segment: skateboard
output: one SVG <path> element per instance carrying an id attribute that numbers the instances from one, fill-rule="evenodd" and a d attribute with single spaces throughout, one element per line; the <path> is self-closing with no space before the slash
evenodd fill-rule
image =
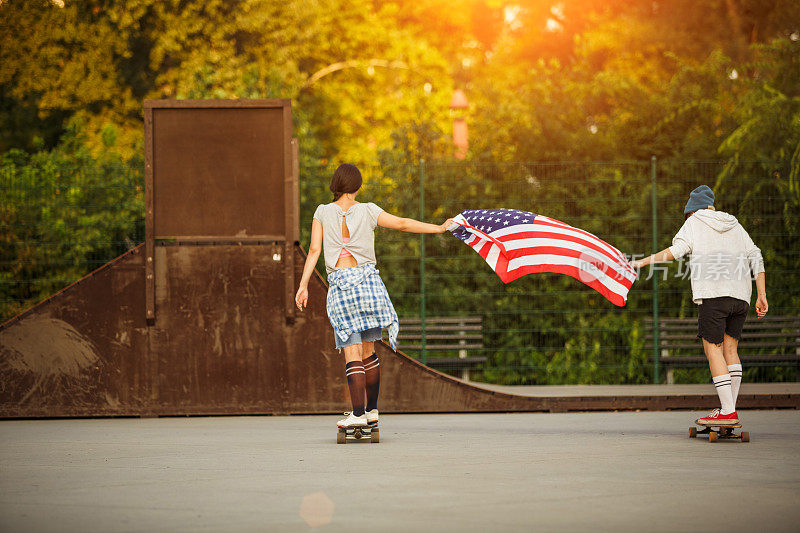
<path id="1" fill-rule="evenodd" d="M 738 434 L 734 432 L 734 429 L 743 427 L 741 424 L 731 425 L 709 424 L 704 424 L 697 421 L 694 423 L 700 426 L 704 426 L 704 429 L 699 430 L 695 427 L 689 427 L 689 438 L 695 438 L 699 435 L 708 435 L 708 439 L 710 443 L 716 442 L 719 440 L 734 440 L 738 439 L 742 442 L 750 442 L 750 432 L 742 431 Z"/>
<path id="2" fill-rule="evenodd" d="M 378 426 L 376 424 L 372 426 L 349 428 L 345 428 L 337 427 L 337 444 L 346 444 L 348 439 L 359 441 L 369 439 L 371 443 L 380 443 L 380 435 Z"/>

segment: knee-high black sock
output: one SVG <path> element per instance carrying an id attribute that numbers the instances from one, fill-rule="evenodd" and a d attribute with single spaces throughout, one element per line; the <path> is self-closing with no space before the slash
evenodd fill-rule
<path id="1" fill-rule="evenodd" d="M 365 411 L 364 407 L 365 393 L 365 372 L 363 363 L 360 361 L 353 361 L 346 364 L 346 374 L 353 410 L 353 415 L 358 416 L 363 415 Z"/>
<path id="2" fill-rule="evenodd" d="M 363 360 L 365 372 L 366 388 L 366 410 L 369 411 L 377 408 L 380 383 L 380 373 L 378 357 L 376 353 L 374 353 Z"/>

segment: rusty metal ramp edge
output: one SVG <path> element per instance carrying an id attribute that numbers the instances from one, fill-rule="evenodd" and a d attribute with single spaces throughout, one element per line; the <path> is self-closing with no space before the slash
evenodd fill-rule
<path id="1" fill-rule="evenodd" d="M 250 241 L 205 243 L 155 243 L 155 320 L 146 320 L 144 251 L 140 245 L 0 326 L 0 418 L 138 416 L 180 416 L 338 413 L 349 409 L 343 358 L 336 349 L 325 310 L 326 284 L 318 273 L 311 281 L 309 307 L 302 313 L 287 312 L 286 268 L 294 268 L 295 280 L 301 276 L 305 253 L 297 244 L 293 257 L 280 257 L 274 243 Z M 495 391 L 448 376 L 378 342 L 375 347 L 381 362 L 381 411 L 385 413 L 546 412 L 632 410 L 705 409 L 717 405 L 716 395 L 606 396 L 527 396 Z M 743 408 L 800 408 L 800 394 L 741 395 L 738 404 Z"/>

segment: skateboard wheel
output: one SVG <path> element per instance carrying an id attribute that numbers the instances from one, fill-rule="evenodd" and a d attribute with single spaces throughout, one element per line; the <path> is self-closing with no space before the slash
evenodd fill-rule
<path id="1" fill-rule="evenodd" d="M 337 444 L 345 444 L 346 442 L 346 432 L 341 430 L 339 430 L 337 434 Z"/>
<path id="2" fill-rule="evenodd" d="M 697 434 L 697 428 L 695 427 L 690 427 L 689 430 L 689 437 L 692 438 L 696 438 Z"/>
<path id="3" fill-rule="evenodd" d="M 742 432 L 741 434 L 741 438 L 742 442 L 750 442 L 750 432 Z"/>
<path id="4" fill-rule="evenodd" d="M 376 428 L 372 430 L 370 438 L 371 438 L 371 443 L 380 443 L 380 439 L 379 430 Z"/>
<path id="5" fill-rule="evenodd" d="M 712 431 L 712 432 L 709 433 L 709 442 L 712 443 L 717 441 L 718 439 L 717 433 Z"/>

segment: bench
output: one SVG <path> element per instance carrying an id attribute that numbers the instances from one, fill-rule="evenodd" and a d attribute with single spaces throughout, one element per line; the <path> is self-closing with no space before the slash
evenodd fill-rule
<path id="1" fill-rule="evenodd" d="M 447 351 L 458 351 L 458 357 L 446 357 L 428 358 L 426 364 L 431 367 L 440 370 L 460 373 L 461 378 L 468 381 L 472 369 L 486 362 L 487 358 L 483 356 L 468 356 L 468 350 L 483 350 L 482 317 L 426 317 L 426 334 L 425 345 L 426 351 L 442 352 Z M 398 338 L 398 350 L 422 350 L 422 324 L 420 318 L 400 318 L 400 332 Z"/>
<path id="2" fill-rule="evenodd" d="M 743 329 L 742 339 L 739 344 L 739 355 L 745 368 L 749 366 L 798 366 L 798 381 L 800 381 L 800 316 L 767 316 L 761 319 L 748 318 Z M 703 367 L 707 365 L 707 360 L 704 354 L 701 341 L 697 336 L 697 318 L 659 318 L 659 330 L 660 364 L 665 368 L 667 383 L 671 385 L 674 381 L 673 368 Z M 644 339 L 652 345 L 653 337 L 653 319 L 648 317 L 645 321 L 647 332 Z"/>

